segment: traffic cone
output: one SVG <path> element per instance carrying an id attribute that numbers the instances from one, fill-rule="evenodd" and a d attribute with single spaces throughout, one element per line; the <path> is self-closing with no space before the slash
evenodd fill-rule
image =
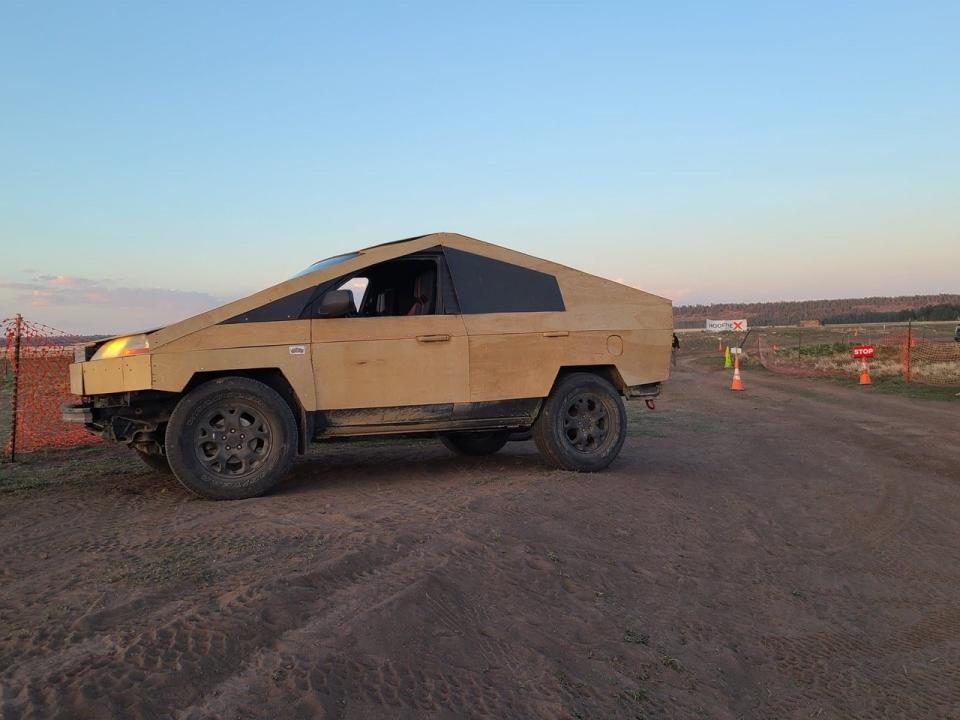
<path id="1" fill-rule="evenodd" d="M 727 345 L 724 356 L 725 357 L 724 368 L 728 369 L 732 367 L 730 348 Z"/>
<path id="2" fill-rule="evenodd" d="M 730 389 L 733 391 L 742 391 L 744 390 L 741 379 L 740 373 L 739 354 L 735 355 L 734 368 L 734 373 L 732 383 Z"/>
<path id="3" fill-rule="evenodd" d="M 871 385 L 871 380 L 867 364 L 863 359 L 860 372 L 859 383 L 861 385 Z"/>

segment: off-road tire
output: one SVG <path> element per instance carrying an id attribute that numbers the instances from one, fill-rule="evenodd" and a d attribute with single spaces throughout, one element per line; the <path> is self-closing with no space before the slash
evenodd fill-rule
<path id="1" fill-rule="evenodd" d="M 506 431 L 478 431 L 476 432 L 455 433 L 441 436 L 442 443 L 450 450 L 456 454 L 464 456 L 482 456 L 494 454 L 504 447 L 508 440 L 510 433 Z"/>
<path id="2" fill-rule="evenodd" d="M 189 490 L 203 497 L 219 500 L 256 497 L 270 490 L 289 470 L 297 452 L 297 424 L 289 405 L 276 391 L 259 381 L 241 377 L 223 377 L 202 384 L 185 395 L 176 406 L 167 425 L 165 443 L 169 464 L 175 476 Z"/>
<path id="3" fill-rule="evenodd" d="M 533 438 L 541 454 L 549 464 L 562 469 L 585 472 L 593 472 L 605 469 L 618 455 L 625 440 L 627 423 L 624 402 L 616 388 L 606 379 L 592 373 L 578 372 L 566 376 L 559 380 L 545 402 L 533 427 Z"/>
<path id="4" fill-rule="evenodd" d="M 157 452 L 148 452 L 138 448 L 134 448 L 135 453 L 147 467 L 156 472 L 167 475 L 173 474 L 166 456 Z"/>

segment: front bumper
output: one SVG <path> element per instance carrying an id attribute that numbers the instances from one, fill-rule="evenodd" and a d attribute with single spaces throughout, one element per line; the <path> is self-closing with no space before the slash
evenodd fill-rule
<path id="1" fill-rule="evenodd" d="M 64 423 L 89 425 L 93 423 L 93 409 L 92 404 L 86 403 L 79 403 L 75 404 L 64 404 L 61 409 L 61 418 Z"/>
<path id="2" fill-rule="evenodd" d="M 134 393 L 122 393 L 84 397 L 82 402 L 61 405 L 61 418 L 64 423 L 84 425 L 88 431 L 105 439 L 127 443 L 161 441 L 162 430 L 179 398 L 178 394 L 147 391 Z"/>
<path id="3" fill-rule="evenodd" d="M 131 356 L 72 363 L 69 367 L 71 393 L 77 395 L 97 395 L 147 390 L 152 387 L 151 355 L 144 354 Z"/>

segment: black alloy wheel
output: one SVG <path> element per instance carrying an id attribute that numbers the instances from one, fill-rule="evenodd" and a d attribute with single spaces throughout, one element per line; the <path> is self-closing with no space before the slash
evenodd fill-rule
<path id="1" fill-rule="evenodd" d="M 626 438 L 626 413 L 623 400 L 616 388 L 603 376 L 585 372 L 575 372 L 560 378 L 546 400 L 533 427 L 533 437 L 540 453 L 550 464 L 562 469 L 589 472 L 605 469 L 618 455 Z"/>
<path id="2" fill-rule="evenodd" d="M 568 401 L 566 411 L 563 418 L 564 435 L 571 447 L 580 452 L 592 452 L 603 445 L 607 437 L 609 425 L 607 415 L 607 410 L 603 400 L 595 394 L 590 392 L 582 392 L 575 395 Z"/>
<path id="3" fill-rule="evenodd" d="M 289 404 L 271 387 L 254 379 L 242 377 L 226 377 L 215 379 L 198 386 L 181 398 L 170 417 L 165 434 L 165 446 L 170 466 L 180 483 L 198 495 L 213 499 L 240 499 L 258 496 L 272 488 L 289 470 L 297 451 L 297 424 Z"/>
<path id="4" fill-rule="evenodd" d="M 246 403 L 234 402 L 223 402 L 206 413 L 202 421 L 195 427 L 194 446 L 198 461 L 211 471 L 227 478 L 241 478 L 255 471 L 269 456 L 272 435 L 269 422 L 260 409 Z"/>

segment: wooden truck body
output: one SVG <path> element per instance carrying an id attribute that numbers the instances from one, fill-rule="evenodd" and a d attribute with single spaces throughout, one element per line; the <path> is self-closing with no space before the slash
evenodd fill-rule
<path id="1" fill-rule="evenodd" d="M 572 372 L 592 373 L 610 383 L 623 397 L 655 397 L 669 372 L 673 309 L 669 300 L 602 278 L 458 234 L 437 233 L 367 248 L 318 262 L 300 275 L 245 298 L 151 332 L 91 344 L 70 368 L 71 391 L 85 401 L 65 410 L 65 418 L 86 423 L 91 430 L 155 456 L 165 456 L 163 432 L 178 402 L 201 384 L 225 377 L 246 377 L 271 387 L 287 402 L 296 421 L 297 448 L 302 452 L 308 442 L 326 437 L 403 433 L 437 433 L 531 429 L 558 379 Z"/>

